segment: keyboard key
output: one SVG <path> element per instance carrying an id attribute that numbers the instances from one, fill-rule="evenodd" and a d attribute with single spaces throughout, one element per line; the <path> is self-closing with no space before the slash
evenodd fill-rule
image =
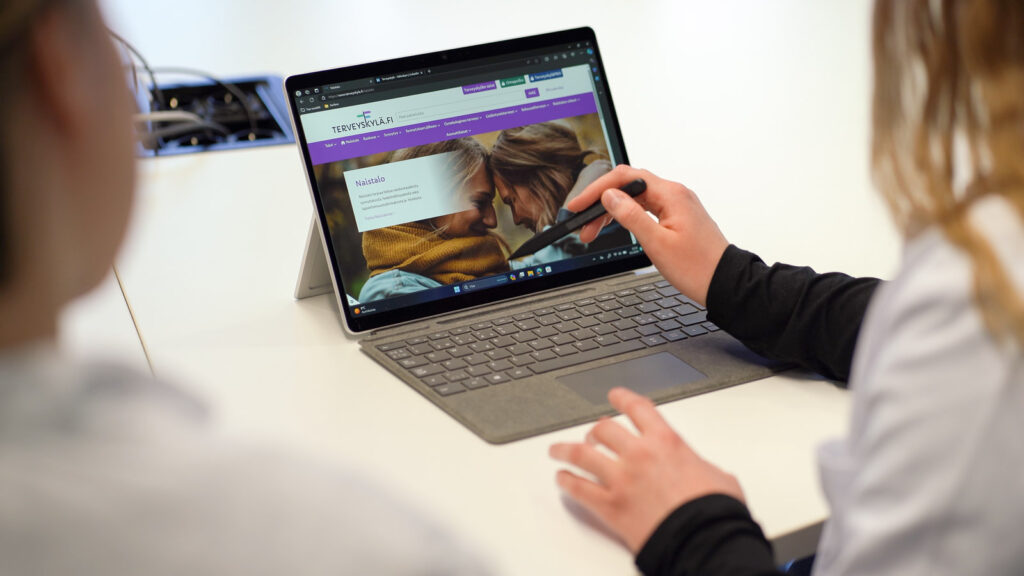
<path id="1" fill-rule="evenodd" d="M 561 322 L 561 318 L 553 314 L 551 315 L 538 317 L 536 320 L 543 326 L 549 326 Z"/>
<path id="2" fill-rule="evenodd" d="M 656 286 L 653 284 L 646 284 L 636 288 L 637 293 L 640 294 L 651 291 L 655 290 Z"/>
<path id="3" fill-rule="evenodd" d="M 541 350 L 531 353 L 530 357 L 531 356 L 537 361 L 545 361 L 553 359 L 557 357 L 552 351 L 545 349 L 546 350 Z"/>
<path id="4" fill-rule="evenodd" d="M 464 370 L 454 370 L 456 371 L 449 372 L 445 375 L 450 382 L 456 382 L 467 379 L 471 376 Z"/>
<path id="5" fill-rule="evenodd" d="M 450 330 L 450 334 L 453 336 L 469 333 L 472 328 L 464 326 Z"/>
<path id="6" fill-rule="evenodd" d="M 564 333 L 566 334 L 561 334 L 551 337 L 550 340 L 557 346 L 562 346 L 570 344 L 575 342 L 575 337 L 574 339 L 570 333 Z"/>
<path id="7" fill-rule="evenodd" d="M 596 335 L 596 333 L 588 328 L 578 330 L 568 333 L 576 340 L 585 340 L 590 338 Z"/>
<path id="8" fill-rule="evenodd" d="M 499 384 L 507 382 L 512 379 L 505 374 L 500 372 L 495 372 L 497 373 L 489 374 L 484 377 L 491 385 Z"/>
<path id="9" fill-rule="evenodd" d="M 666 309 L 670 309 L 677 306 L 681 303 L 674 298 L 662 298 L 656 302 L 659 306 Z"/>
<path id="10" fill-rule="evenodd" d="M 529 354 L 525 355 L 519 356 L 514 356 L 510 358 L 510 362 L 514 365 L 518 367 L 524 366 L 528 364 L 532 363 L 536 360 L 530 355 Z"/>
<path id="11" fill-rule="evenodd" d="M 467 346 L 457 346 L 444 351 L 454 357 L 459 358 L 470 355 L 473 353 Z"/>
<path id="12" fill-rule="evenodd" d="M 502 336 L 491 340 L 492 345 L 493 345 L 497 348 L 507 348 L 516 345 L 516 341 L 510 337 L 506 336 Z"/>
<path id="13" fill-rule="evenodd" d="M 467 389 L 459 383 L 449 383 L 434 388 L 434 391 L 443 396 L 447 396 L 462 392 L 463 392 Z"/>
<path id="14" fill-rule="evenodd" d="M 662 288 L 670 286 L 672 284 L 667 280 L 662 280 L 655 283 L 655 287 L 660 288 Z"/>
<path id="15" fill-rule="evenodd" d="M 555 328 L 550 326 L 543 326 L 533 331 L 533 333 L 539 338 L 545 338 L 553 336 L 560 332 Z"/>
<path id="16" fill-rule="evenodd" d="M 699 325 L 695 325 L 691 326 L 684 326 L 682 330 L 689 336 L 696 336 L 708 333 L 706 329 Z"/>
<path id="17" fill-rule="evenodd" d="M 655 325 L 645 325 L 637 328 L 637 330 L 641 335 L 645 337 L 654 335 L 659 333 L 662 331 Z"/>
<path id="18" fill-rule="evenodd" d="M 522 343 L 526 343 L 530 341 L 534 340 L 538 337 L 531 331 L 518 332 L 512 336 L 517 342 Z"/>
<path id="19" fill-rule="evenodd" d="M 493 321 L 493 326 L 501 326 L 509 324 L 515 321 L 512 317 L 501 317 Z"/>
<path id="20" fill-rule="evenodd" d="M 440 331 L 428 335 L 428 339 L 432 341 L 441 339 L 450 335 L 447 331 Z"/>
<path id="21" fill-rule="evenodd" d="M 628 296 L 623 298 L 619 298 L 618 301 L 622 306 L 635 306 L 644 302 L 636 296 Z"/>
<path id="22" fill-rule="evenodd" d="M 585 317 L 587 316 L 581 318 L 574 321 L 577 325 L 583 328 L 588 328 L 596 325 L 600 323 L 595 317 Z"/>
<path id="23" fill-rule="evenodd" d="M 431 344 L 424 343 L 414 345 L 408 348 L 412 355 L 420 356 L 428 353 L 434 351 L 434 348 L 429 345 Z"/>
<path id="24" fill-rule="evenodd" d="M 559 333 L 563 333 L 570 332 L 577 330 L 580 326 L 574 321 L 570 321 L 568 322 L 560 322 L 553 326 Z"/>
<path id="25" fill-rule="evenodd" d="M 490 384 L 482 377 L 474 377 L 476 378 L 471 378 L 461 383 L 465 387 L 470 390 L 473 390 L 486 387 Z"/>
<path id="26" fill-rule="evenodd" d="M 658 335 L 653 335 L 649 336 L 646 336 L 640 340 L 649 347 L 664 344 L 668 342 L 666 339 Z"/>
<path id="27" fill-rule="evenodd" d="M 430 344 L 435 350 L 442 350 L 454 347 L 457 345 L 449 338 L 444 338 L 437 340 L 431 341 Z"/>
<path id="28" fill-rule="evenodd" d="M 628 318 L 638 316 L 642 313 L 634 307 L 624 307 L 616 311 L 616 314 L 623 318 Z"/>
<path id="29" fill-rule="evenodd" d="M 533 375 L 531 370 L 521 367 L 516 367 L 506 373 L 510 378 L 514 379 L 518 379 Z"/>
<path id="30" fill-rule="evenodd" d="M 639 297 L 646 303 L 650 303 L 663 298 L 657 291 L 651 291 L 639 294 Z"/>
<path id="31" fill-rule="evenodd" d="M 562 346 L 556 346 L 550 350 L 555 353 L 558 357 L 579 353 L 579 349 L 567 344 Z"/>
<path id="32" fill-rule="evenodd" d="M 469 365 L 474 366 L 486 363 L 490 361 L 490 358 L 483 354 L 473 354 L 462 359 Z"/>
<path id="33" fill-rule="evenodd" d="M 607 334 L 609 335 L 604 335 L 595 337 L 592 341 L 603 347 L 613 345 L 619 343 L 620 339 L 616 335 L 612 334 Z"/>
<path id="34" fill-rule="evenodd" d="M 507 324 L 505 325 L 497 326 L 493 329 L 496 333 L 502 336 L 509 336 L 519 331 L 513 324 Z"/>
<path id="35" fill-rule="evenodd" d="M 667 297 L 677 295 L 681 293 L 676 289 L 670 285 L 666 287 L 656 290 L 663 296 Z"/>
<path id="36" fill-rule="evenodd" d="M 651 314 L 658 311 L 662 309 L 659 305 L 651 302 L 644 302 L 635 307 L 643 313 Z"/>
<path id="37" fill-rule="evenodd" d="M 638 340 L 625 341 L 605 347 L 596 348 L 592 350 L 537 363 L 528 366 L 534 373 L 539 374 L 599 359 L 626 353 L 645 348 L 644 344 Z"/>
<path id="38" fill-rule="evenodd" d="M 674 330 L 680 328 L 680 324 L 674 320 L 669 319 L 657 323 L 656 325 L 659 329 L 663 331 L 667 331 Z"/>
<path id="39" fill-rule="evenodd" d="M 425 378 L 425 377 L 444 372 L 444 370 L 442 366 L 435 364 L 428 365 L 411 368 L 410 372 L 416 377 L 419 378 Z"/>
<path id="40" fill-rule="evenodd" d="M 624 297 L 636 294 L 636 291 L 633 289 L 625 289 L 615 292 L 615 296 L 620 297 Z"/>
<path id="41" fill-rule="evenodd" d="M 671 310 L 661 310 L 654 313 L 653 315 L 660 320 L 668 320 L 676 317 L 678 315 Z"/>
<path id="42" fill-rule="evenodd" d="M 611 312 L 622 307 L 616 300 L 611 300 L 609 301 L 604 301 L 599 303 L 598 306 L 602 311 Z"/>
<path id="43" fill-rule="evenodd" d="M 634 327 L 638 325 L 634 321 L 627 318 L 624 318 L 612 323 L 613 327 L 618 330 L 626 330 Z"/>
<path id="44" fill-rule="evenodd" d="M 495 348 L 494 350 L 490 350 L 485 352 L 484 354 L 493 360 L 500 360 L 511 357 L 511 354 L 504 348 Z"/>
<path id="45" fill-rule="evenodd" d="M 593 318 L 603 324 L 610 324 L 621 318 L 618 314 L 611 312 L 606 312 L 598 315 Z"/>
<path id="46" fill-rule="evenodd" d="M 565 303 L 557 305 L 553 308 L 557 311 L 565 311 L 574 309 L 575 306 L 571 303 Z"/>
<path id="47" fill-rule="evenodd" d="M 486 375 L 490 373 L 491 371 L 487 365 L 482 364 L 475 366 L 471 366 L 465 369 L 466 373 L 471 376 L 476 377 L 481 377 Z"/>
<path id="48" fill-rule="evenodd" d="M 394 342 L 392 343 L 377 345 L 377 349 L 382 352 L 388 352 L 399 348 L 403 348 L 406 344 L 402 342 Z"/>
<path id="49" fill-rule="evenodd" d="M 552 307 L 544 307 L 546 308 L 541 308 L 534 311 L 535 315 L 539 317 L 542 316 L 547 316 L 555 314 L 555 309 Z"/>
<path id="50" fill-rule="evenodd" d="M 499 360 L 488 363 L 487 366 L 489 368 L 493 371 L 502 371 L 507 370 L 513 368 L 513 366 L 508 360 Z"/>
<path id="51" fill-rule="evenodd" d="M 439 363 L 447 370 L 453 371 L 467 367 L 468 365 L 464 360 L 460 359 L 451 359 Z"/>
<path id="52" fill-rule="evenodd" d="M 556 314 L 561 320 L 566 321 L 574 320 L 581 317 L 581 314 L 574 310 L 566 310 L 568 311 L 563 311 Z"/>
<path id="53" fill-rule="evenodd" d="M 633 321 L 640 325 L 654 324 L 658 321 L 657 318 L 650 314 L 643 314 L 633 318 Z"/>
<path id="54" fill-rule="evenodd" d="M 611 301 L 615 299 L 615 295 L 613 294 L 603 294 L 598 296 L 594 299 L 598 302 L 604 302 Z"/>
<path id="55" fill-rule="evenodd" d="M 428 361 L 422 358 L 418 357 L 410 357 L 398 361 L 403 368 L 410 369 L 428 364 Z"/>
<path id="56" fill-rule="evenodd" d="M 415 346 L 426 342 L 429 340 L 425 337 L 414 337 L 416 338 L 409 339 L 405 341 L 405 344 L 409 346 Z"/>
<path id="57" fill-rule="evenodd" d="M 411 355 L 408 350 L 404 348 L 393 349 L 385 353 L 391 359 L 396 361 L 401 359 L 410 357 Z"/>
<path id="58" fill-rule="evenodd" d="M 689 326 L 707 321 L 707 315 L 706 311 L 700 311 L 680 317 L 678 320 L 681 323 L 685 326 Z"/>
<path id="59" fill-rule="evenodd" d="M 453 357 L 446 351 L 431 351 L 424 355 L 424 358 L 433 363 L 437 363 L 445 361 L 450 359 Z"/>
<path id="60" fill-rule="evenodd" d="M 469 345 L 469 348 L 475 352 L 479 352 L 478 353 L 494 349 L 494 346 L 489 342 L 476 342 Z"/>
<path id="61" fill-rule="evenodd" d="M 550 339 L 544 338 L 533 340 L 528 344 L 536 350 L 542 350 L 550 348 L 554 346 Z"/>
<path id="62" fill-rule="evenodd" d="M 476 339 L 471 333 L 463 334 L 452 336 L 451 341 L 458 345 L 467 345 L 472 343 L 476 341 Z"/>
<path id="63" fill-rule="evenodd" d="M 528 354 L 534 350 L 526 344 L 516 344 L 507 348 L 508 352 L 515 356 L 520 356 L 526 354 Z"/>
<path id="64" fill-rule="evenodd" d="M 695 307 L 689 304 L 681 304 L 672 309 L 676 314 L 680 316 L 684 316 L 699 311 Z"/>
<path id="65" fill-rule="evenodd" d="M 615 328 L 609 324 L 601 324 L 591 328 L 595 333 L 599 335 L 603 335 L 611 333 L 615 331 Z"/>
<path id="66" fill-rule="evenodd" d="M 602 309 L 595 304 L 584 306 L 577 309 L 580 314 L 586 316 L 590 316 L 601 313 Z"/>
<path id="67" fill-rule="evenodd" d="M 471 330 L 475 331 L 479 331 L 484 330 L 491 327 L 492 323 L 487 321 L 475 323 L 470 326 Z"/>
<path id="68" fill-rule="evenodd" d="M 577 308 L 596 304 L 596 301 L 592 298 L 586 298 L 584 299 L 577 300 L 573 303 Z"/>
<path id="69" fill-rule="evenodd" d="M 516 321 L 524 321 L 534 317 L 534 312 L 530 311 L 514 315 L 513 318 Z"/>
<path id="70" fill-rule="evenodd" d="M 573 344 L 581 351 L 586 351 L 594 349 L 599 347 L 599 344 L 598 344 L 592 340 L 582 340 Z"/>
<path id="71" fill-rule="evenodd" d="M 662 334 L 662 337 L 671 342 L 672 342 L 684 339 L 687 337 L 681 330 L 672 330 Z"/>
<path id="72" fill-rule="evenodd" d="M 423 382 L 429 386 L 437 386 L 447 384 L 448 381 L 443 375 L 439 374 L 437 375 L 433 375 L 422 379 Z"/>
<path id="73" fill-rule="evenodd" d="M 480 340 L 490 340 L 498 337 L 498 333 L 490 328 L 483 330 L 474 333 L 475 337 Z"/>
<path id="74" fill-rule="evenodd" d="M 718 331 L 719 327 L 715 324 L 711 322 L 705 322 L 701 324 L 701 325 L 710 332 Z"/>
<path id="75" fill-rule="evenodd" d="M 628 340 L 638 338 L 640 338 L 640 334 L 636 329 L 630 329 L 617 332 L 616 335 L 620 340 Z"/>
<path id="76" fill-rule="evenodd" d="M 527 320 L 518 321 L 514 324 L 518 329 L 522 331 L 527 331 L 535 329 L 540 327 L 540 324 L 536 320 L 530 319 L 525 319 Z"/>

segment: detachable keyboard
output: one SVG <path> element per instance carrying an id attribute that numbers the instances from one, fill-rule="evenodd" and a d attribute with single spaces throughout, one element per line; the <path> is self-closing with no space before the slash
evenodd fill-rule
<path id="1" fill-rule="evenodd" d="M 497 385 L 517 379 L 705 334 L 719 330 L 717 326 L 707 320 L 705 309 L 663 280 L 548 307 L 543 307 L 485 322 L 479 322 L 404 340 L 377 345 L 378 349 L 442 397 Z"/>

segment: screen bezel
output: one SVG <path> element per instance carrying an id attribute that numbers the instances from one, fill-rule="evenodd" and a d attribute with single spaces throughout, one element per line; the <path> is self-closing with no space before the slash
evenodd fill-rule
<path id="1" fill-rule="evenodd" d="M 345 291 L 320 192 L 316 181 L 305 135 L 295 99 L 287 97 L 296 91 L 336 82 L 344 82 L 368 77 L 404 72 L 414 68 L 447 65 L 566 44 L 588 41 L 592 43 L 599 71 L 604 80 L 606 100 L 605 122 L 614 127 L 613 134 L 623 163 L 628 163 L 628 158 L 596 36 L 590 27 L 573 29 L 424 54 L 290 76 L 283 83 L 296 136 L 316 210 L 324 246 L 329 262 L 338 305 L 351 332 L 358 333 L 510 299 L 650 266 L 650 260 L 642 253 L 534 279 L 528 282 L 514 283 L 433 301 L 427 306 L 414 306 L 377 312 L 366 316 L 356 316 L 343 295 Z"/>

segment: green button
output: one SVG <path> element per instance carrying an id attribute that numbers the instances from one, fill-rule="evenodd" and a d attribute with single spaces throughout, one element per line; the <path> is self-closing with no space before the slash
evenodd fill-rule
<path id="1" fill-rule="evenodd" d="M 526 83 L 525 76 L 518 76 L 499 80 L 502 88 L 512 86 L 522 85 Z"/>

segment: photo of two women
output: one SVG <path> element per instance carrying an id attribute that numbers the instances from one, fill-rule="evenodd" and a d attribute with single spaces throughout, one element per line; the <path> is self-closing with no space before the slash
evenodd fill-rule
<path id="1" fill-rule="evenodd" d="M 574 215 L 564 207 L 587 186 L 612 168 L 598 114 L 592 114 L 412 147 L 313 167 L 324 199 L 330 234 L 348 295 L 365 303 L 551 263 L 585 254 L 633 244 L 631 234 L 616 223 L 605 227 L 599 237 L 586 244 L 574 232 L 531 255 L 509 261 L 509 255 L 527 239 Z M 344 175 L 345 171 L 420 158 L 447 153 L 453 162 L 451 191 L 468 210 L 363 232 L 357 230 Z"/>

